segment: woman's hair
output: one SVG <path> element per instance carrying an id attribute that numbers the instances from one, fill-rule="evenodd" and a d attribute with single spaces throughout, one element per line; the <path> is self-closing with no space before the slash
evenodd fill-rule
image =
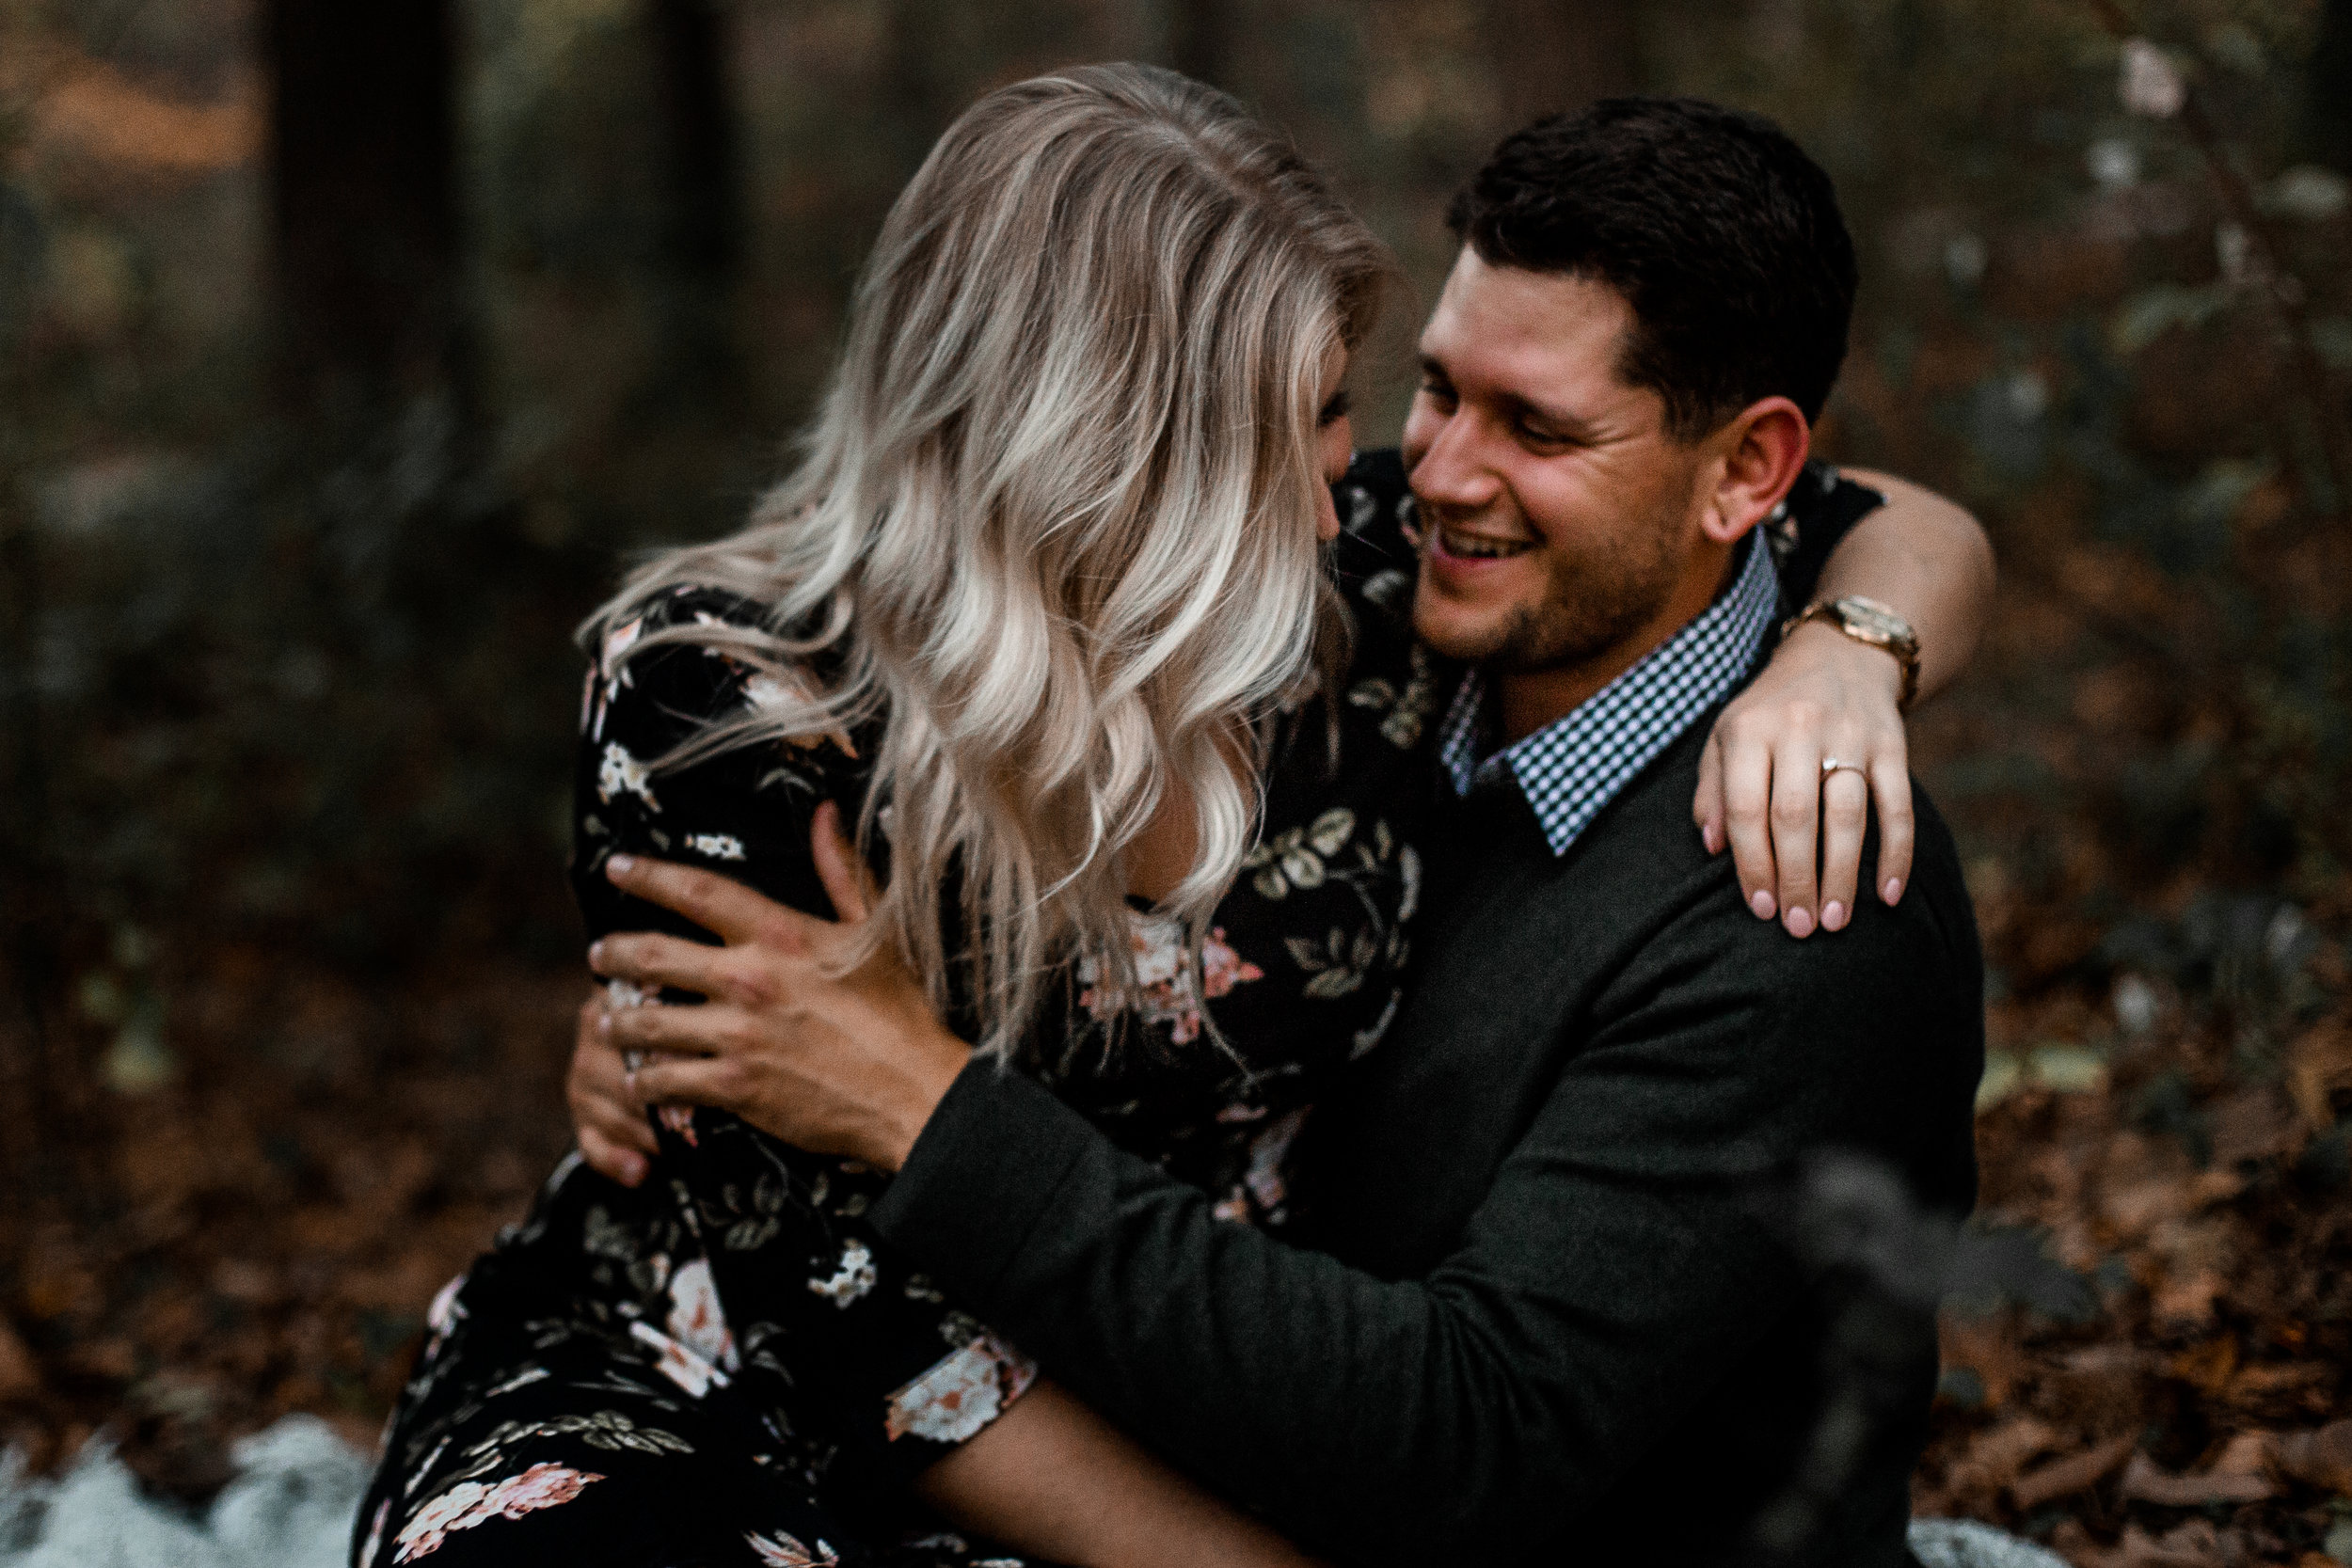
<path id="1" fill-rule="evenodd" d="M 943 1004 L 959 995 L 976 1010 L 981 1050 L 1002 1056 L 1019 1040 L 1051 976 L 1078 952 L 1095 956 L 1115 996 L 1135 984 L 1122 860 L 1165 800 L 1189 796 L 1198 858 L 1163 907 L 1185 924 L 1196 966 L 1206 922 L 1253 838 L 1266 712 L 1308 683 L 1334 615 L 1314 534 L 1321 388 L 1333 350 L 1361 342 L 1390 271 L 1386 252 L 1294 150 L 1223 94 L 1162 69 L 1117 64 L 1070 70 L 991 92 L 950 126 L 891 210 L 854 293 L 844 353 L 794 468 L 732 538 L 670 552 L 639 571 L 587 626 L 591 640 L 676 585 L 718 585 L 766 606 L 765 627 L 677 626 L 636 645 L 699 641 L 762 669 L 793 696 L 716 723 L 665 760 L 673 766 L 739 744 L 885 721 L 857 841 L 870 851 L 880 821 L 892 872 L 868 940 L 898 940 Z M 821 648 L 831 677 L 819 690 L 798 661 Z M 961 909 L 955 952 L 942 928 L 951 887 Z"/>

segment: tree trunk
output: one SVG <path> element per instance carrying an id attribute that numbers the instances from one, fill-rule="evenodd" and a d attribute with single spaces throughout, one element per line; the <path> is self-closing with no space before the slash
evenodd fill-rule
<path id="1" fill-rule="evenodd" d="M 450 0 L 267 0 L 264 44 L 275 76 L 272 179 L 278 275 L 285 315 L 287 363 L 301 396 L 330 390 L 371 405 L 455 382 L 458 338 L 459 229 L 454 178 L 453 45 Z"/>
<path id="2" fill-rule="evenodd" d="M 1637 9 L 1630 0 L 1488 0 L 1486 12 L 1488 46 L 1497 71 L 1497 135 L 1506 135 L 1545 115 L 1580 109 L 1601 98 L 1640 90 Z"/>
<path id="3" fill-rule="evenodd" d="M 2352 175 L 2352 0 L 2327 0 L 2310 65 L 2305 106 L 2307 145 L 2312 158 Z"/>
<path id="4" fill-rule="evenodd" d="M 1174 70 L 1201 82 L 1232 90 L 1234 61 L 1234 29 L 1233 0 L 1170 0 L 1168 14 L 1168 58 Z"/>
<path id="5" fill-rule="evenodd" d="M 660 108 L 664 184 L 660 259 L 667 340 L 665 401 L 684 397 L 691 404 L 731 396 L 738 370 L 733 331 L 736 287 L 744 246 L 739 133 L 729 74 L 726 24 L 718 0 L 652 0 L 647 20 L 655 46 L 654 69 Z"/>
<path id="6" fill-rule="evenodd" d="M 665 121 L 669 206 L 664 222 L 665 261 L 677 273 L 706 282 L 730 284 L 740 260 L 742 237 L 738 127 L 727 71 L 724 21 L 714 0 L 653 0 L 649 20 L 656 45 L 658 78 Z"/>

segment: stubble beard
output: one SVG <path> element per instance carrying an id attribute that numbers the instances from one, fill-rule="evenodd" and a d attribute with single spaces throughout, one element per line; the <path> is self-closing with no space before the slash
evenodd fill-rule
<path id="1" fill-rule="evenodd" d="M 1614 648 L 1653 621 L 1674 591 L 1677 578 L 1677 557 L 1671 531 L 1661 526 L 1642 535 L 1642 545 L 1625 550 L 1550 562 L 1544 591 L 1538 603 L 1515 605 L 1501 626 L 1485 633 L 1431 642 L 1439 654 L 1452 659 L 1478 664 L 1498 674 L 1523 674 L 1581 665 Z"/>

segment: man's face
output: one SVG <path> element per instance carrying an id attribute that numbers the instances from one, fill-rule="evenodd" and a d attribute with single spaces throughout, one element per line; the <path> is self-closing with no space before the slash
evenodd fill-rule
<path id="1" fill-rule="evenodd" d="M 1422 528 L 1422 563 L 1415 607 L 1415 630 L 1439 653 L 1514 673 L 1574 666 L 1603 655 L 1656 624 L 1687 570 L 1700 527 L 1702 451 L 1668 437 L 1661 395 L 1621 381 L 1617 367 L 1634 315 L 1622 295 L 1602 282 L 1489 265 L 1466 245 L 1420 342 L 1422 372 L 1402 439 Z"/>

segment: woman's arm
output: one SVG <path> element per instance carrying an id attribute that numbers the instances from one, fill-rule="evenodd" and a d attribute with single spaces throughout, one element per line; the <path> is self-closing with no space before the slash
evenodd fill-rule
<path id="1" fill-rule="evenodd" d="M 1842 929 L 1853 914 L 1871 803 L 1879 809 L 1880 852 L 1871 885 L 1877 896 L 1893 904 L 1910 877 L 1913 825 L 1907 740 L 1899 708 L 1901 668 L 1894 656 L 1817 623 L 1798 628 L 1778 646 L 1770 664 L 1723 713 L 1708 741 L 1692 814 L 1711 851 L 1731 848 L 1749 904 L 1761 918 L 1780 918 L 1793 936 Z M 1920 697 L 1941 690 L 1966 666 L 1989 615 L 1994 578 L 1993 552 L 1981 527 L 1965 511 L 1931 492 L 1888 475 L 1849 468 L 1844 477 L 1883 494 L 1886 502 L 1851 526 L 1824 564 L 1807 601 L 1858 595 L 1883 602 L 1909 622 L 1920 641 Z M 1862 768 L 1821 774 L 1825 757 Z"/>
<path id="2" fill-rule="evenodd" d="M 1059 1386 L 1041 1380 L 988 1428 L 926 1471 L 915 1485 L 928 1503 L 957 1526 L 1074 1568 L 1307 1568 L 1311 1560 L 1270 1528 L 1214 1497 L 1152 1456 Z"/>
<path id="3" fill-rule="evenodd" d="M 986 1427 L 923 1472 L 914 1484 L 926 1502 L 953 1524 L 1034 1555 L 1078 1568 L 1307 1568 L 1311 1560 L 1266 1527 L 1222 1503 L 1160 1462 L 1057 1386 L 1041 1378 Z M 643 1176 L 642 1165 L 625 1172 L 616 1162 L 627 1154 L 612 1135 L 598 1137 L 595 1130 L 644 1125 L 644 1105 L 633 1093 L 619 1052 L 597 1026 L 603 1004 L 592 1001 L 580 1014 L 568 1088 L 582 1148 L 592 1164 L 617 1179 Z"/>

